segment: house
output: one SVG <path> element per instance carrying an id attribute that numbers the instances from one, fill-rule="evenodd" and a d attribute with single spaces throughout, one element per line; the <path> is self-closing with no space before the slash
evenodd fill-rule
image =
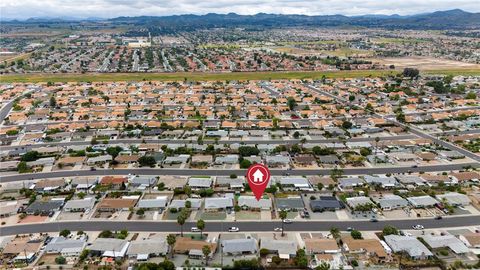
<path id="1" fill-rule="evenodd" d="M 57 166 L 73 166 L 80 165 L 84 163 L 86 159 L 86 157 L 80 156 L 76 157 L 72 157 L 68 156 L 69 157 L 63 157 L 57 160 Z"/>
<path id="2" fill-rule="evenodd" d="M 93 255 L 105 257 L 124 258 L 129 247 L 130 243 L 126 240 L 119 239 L 113 238 L 97 238 L 88 248 Z"/>
<path id="3" fill-rule="evenodd" d="M 198 199 L 188 198 L 189 199 L 183 200 L 175 199 L 170 202 L 169 208 L 173 208 L 180 209 L 185 207 L 185 202 L 188 201 L 189 201 L 191 205 L 190 209 L 199 209 L 201 206 L 203 201 L 202 199 Z"/>
<path id="4" fill-rule="evenodd" d="M 383 188 L 393 188 L 399 185 L 398 184 L 398 183 L 394 177 L 383 177 L 366 175 L 364 178 L 366 182 L 370 185 L 377 185 L 382 187 Z"/>
<path id="5" fill-rule="evenodd" d="M 278 177 L 280 178 L 276 178 L 276 182 L 280 184 L 285 190 L 294 190 L 309 191 L 313 191 L 313 189 L 310 184 L 307 178 L 301 177 Z"/>
<path id="6" fill-rule="evenodd" d="M 272 166 L 288 166 L 290 163 L 290 157 L 281 155 L 277 155 L 273 156 L 268 156 L 266 157 L 266 161 L 267 165 Z"/>
<path id="7" fill-rule="evenodd" d="M 248 238 L 244 239 L 234 239 L 222 240 L 221 244 L 222 248 L 221 252 L 225 253 L 223 254 L 235 255 L 256 254 L 258 250 L 257 244 L 255 239 L 253 238 Z"/>
<path id="8" fill-rule="evenodd" d="M 261 237 L 263 238 L 260 238 L 260 249 L 264 249 L 268 250 L 270 254 L 274 254 L 279 256 L 281 259 L 285 259 L 287 260 L 296 256 L 297 249 L 298 247 L 296 242 L 288 240 L 278 240 L 265 237 Z"/>
<path id="9" fill-rule="evenodd" d="M 439 151 L 439 153 L 440 157 L 444 158 L 448 160 L 458 159 L 462 159 L 466 156 L 457 151 Z"/>
<path id="10" fill-rule="evenodd" d="M 382 197 L 375 199 L 374 197 L 374 201 L 377 202 L 382 210 L 387 211 L 402 208 L 408 206 L 408 201 L 405 199 L 397 195 L 391 194 L 387 194 Z"/>
<path id="11" fill-rule="evenodd" d="M 57 190 L 64 187 L 65 185 L 65 181 L 62 179 L 44 179 L 35 183 L 34 188 L 35 191 L 40 192 L 49 192 Z"/>
<path id="12" fill-rule="evenodd" d="M 64 202 L 63 200 L 51 200 L 49 201 L 36 201 L 29 205 L 25 210 L 26 213 L 30 215 L 36 214 L 45 215 L 50 215 L 59 210 L 63 206 Z"/>
<path id="13" fill-rule="evenodd" d="M 142 176 L 138 175 L 138 176 L 131 177 L 129 180 L 130 184 L 130 186 L 142 188 L 146 188 L 155 185 L 157 182 L 157 178 L 154 176 Z"/>
<path id="14" fill-rule="evenodd" d="M 212 155 L 199 155 L 201 154 L 192 156 L 191 163 L 191 165 L 195 166 L 199 166 L 202 165 L 207 166 L 213 163 L 213 159 Z"/>
<path id="15" fill-rule="evenodd" d="M 71 239 L 60 236 L 58 237 L 53 237 L 50 241 L 45 247 L 45 253 L 50 254 L 54 253 L 66 257 L 78 257 L 86 246 L 87 244 L 85 238 L 77 239 Z"/>
<path id="16" fill-rule="evenodd" d="M 451 173 L 450 175 L 453 180 L 455 180 L 454 183 L 470 182 L 472 181 L 476 182 L 480 181 L 480 173 L 473 171 L 464 171 L 466 172 L 461 172 Z"/>
<path id="17" fill-rule="evenodd" d="M 97 209 L 100 212 L 113 212 L 120 211 L 125 210 L 123 211 L 129 210 L 129 209 L 134 207 L 137 201 L 136 199 L 111 198 L 105 198 L 98 204 Z"/>
<path id="18" fill-rule="evenodd" d="M 275 201 L 278 210 L 295 211 L 299 211 L 304 209 L 304 203 L 302 198 L 300 197 L 289 197 L 285 198 L 276 198 Z"/>
<path id="19" fill-rule="evenodd" d="M 17 214 L 18 211 L 20 207 L 20 205 L 19 201 L 14 200 L 12 201 L 1 201 L 0 204 L 0 217 L 2 218 L 9 217 L 9 216 Z"/>
<path id="20" fill-rule="evenodd" d="M 107 154 L 108 155 L 102 155 L 88 158 L 87 161 L 87 165 L 91 166 L 96 165 L 104 164 L 112 161 L 113 159 L 113 157 L 112 156 Z"/>
<path id="21" fill-rule="evenodd" d="M 238 197 L 238 199 L 237 203 L 242 209 L 257 210 L 270 210 L 272 206 L 272 202 L 270 198 L 261 198 L 258 202 L 254 196 L 243 196 L 243 195 Z"/>
<path id="22" fill-rule="evenodd" d="M 432 197 L 427 195 L 423 195 L 425 196 L 421 196 L 411 197 L 407 198 L 407 199 L 413 207 L 418 208 L 422 208 L 433 207 L 438 204 L 441 203 Z"/>
<path id="23" fill-rule="evenodd" d="M 341 249 L 339 248 L 335 239 L 312 238 L 311 238 L 304 240 L 305 244 L 305 249 L 306 253 L 311 255 L 318 254 L 331 254 L 340 253 Z"/>
<path id="24" fill-rule="evenodd" d="M 384 236 L 385 241 L 391 249 L 395 252 L 405 252 L 413 259 L 425 259 L 433 256 L 429 249 L 416 238 L 411 236 L 392 235 Z"/>
<path id="25" fill-rule="evenodd" d="M 190 177 L 187 184 L 193 189 L 207 189 L 212 187 L 213 181 L 211 177 Z"/>
<path id="26" fill-rule="evenodd" d="M 343 209 L 344 207 L 343 203 L 337 200 L 335 197 L 331 196 L 320 196 L 320 198 L 316 200 L 310 200 L 310 207 L 314 213 L 315 212 L 332 211 Z"/>
<path id="27" fill-rule="evenodd" d="M 32 239 L 28 236 L 16 236 L 13 240 L 6 244 L 2 251 L 2 255 L 8 258 L 12 258 L 16 261 L 23 261 L 27 260 L 30 263 L 34 261 L 36 257 L 44 243 L 42 239 Z"/>
<path id="28" fill-rule="evenodd" d="M 221 187 L 226 187 L 230 189 L 231 190 L 243 190 L 244 188 L 245 181 L 245 177 L 241 176 L 233 179 L 227 176 L 228 177 L 222 176 L 217 176 L 216 181 L 216 186 Z"/>
<path id="29" fill-rule="evenodd" d="M 233 202 L 232 198 L 222 197 L 218 197 L 214 198 L 206 198 L 205 201 L 205 205 L 204 207 L 205 211 L 216 211 L 229 209 L 233 208 Z"/>
<path id="30" fill-rule="evenodd" d="M 177 254 L 187 254 L 191 258 L 199 259 L 203 259 L 203 254 L 202 249 L 205 245 L 209 246 L 211 251 L 211 255 L 215 253 L 217 248 L 217 243 L 204 241 L 200 240 L 194 240 L 189 237 L 177 237 L 175 244 L 173 248 L 173 252 Z"/>
<path id="31" fill-rule="evenodd" d="M 339 164 L 340 162 L 340 160 L 337 156 L 332 154 L 333 155 L 323 155 L 318 157 L 320 163 L 323 164 L 330 164 L 328 165 Z"/>
<path id="32" fill-rule="evenodd" d="M 298 155 L 294 157 L 294 163 L 303 166 L 309 166 L 316 165 L 316 159 L 313 155 L 309 154 L 305 154 L 301 155 Z"/>
<path id="33" fill-rule="evenodd" d="M 165 158 L 166 159 L 162 162 L 165 164 L 171 165 L 176 164 L 180 164 L 187 163 L 190 158 L 190 155 L 186 154 L 180 154 L 182 155 L 173 156 Z"/>
<path id="34" fill-rule="evenodd" d="M 427 234 L 429 235 L 422 236 L 423 240 L 433 249 L 444 248 L 442 247 L 447 247 L 453 252 L 456 254 L 464 254 L 469 252 L 469 248 L 459 239 L 457 238 L 453 235 L 441 235 L 437 236 Z"/>
<path id="35" fill-rule="evenodd" d="M 148 239 L 139 239 L 131 241 L 128 249 L 126 255 L 130 258 L 134 258 L 138 261 L 145 261 L 152 257 L 156 257 L 166 255 L 168 252 L 168 244 L 164 238 L 150 238 Z"/>
<path id="36" fill-rule="evenodd" d="M 140 158 L 140 155 L 136 154 L 131 154 L 129 155 L 118 155 L 115 159 L 115 161 L 121 164 L 130 164 L 137 163 L 139 158 Z"/>
<path id="37" fill-rule="evenodd" d="M 390 257 L 388 253 L 391 250 L 386 250 L 380 241 L 376 239 L 355 239 L 349 236 L 342 238 L 343 248 L 346 253 L 353 254 L 366 254 L 369 258 L 373 258 L 378 263 L 384 263 L 390 260 Z"/>
<path id="38" fill-rule="evenodd" d="M 163 209 L 166 207 L 168 198 L 167 196 L 157 196 L 156 198 L 152 199 L 140 199 L 138 202 L 137 207 L 142 209 L 157 210 Z"/>
<path id="39" fill-rule="evenodd" d="M 64 208 L 63 206 L 64 211 L 71 212 L 86 212 L 91 210 L 94 206 L 95 202 L 95 198 L 91 197 L 86 197 L 88 198 L 74 200 L 70 200 L 65 203 Z"/>
<path id="40" fill-rule="evenodd" d="M 111 186 L 113 190 L 114 189 L 124 189 L 128 181 L 127 177 L 106 176 L 105 176 L 103 177 L 102 177 L 99 183 L 103 186 Z"/>
<path id="41" fill-rule="evenodd" d="M 347 189 L 351 189 L 355 187 L 359 187 L 363 186 L 365 182 L 364 181 L 363 179 L 356 177 L 349 177 L 347 178 L 340 178 L 338 181 L 338 187 L 342 189 L 343 190 Z"/>
<path id="42" fill-rule="evenodd" d="M 217 156 L 215 159 L 215 164 L 237 164 L 239 159 L 239 155 L 233 154 L 229 154 L 231 155 L 227 155 Z"/>
<path id="43" fill-rule="evenodd" d="M 436 197 L 439 201 L 448 203 L 449 205 L 456 206 L 466 206 L 470 204 L 471 202 L 468 196 L 467 195 L 455 192 L 450 192 L 448 193 L 436 195 Z"/>
<path id="44" fill-rule="evenodd" d="M 369 204 L 373 204 L 369 197 L 361 196 L 357 196 L 359 197 L 354 197 L 346 198 L 346 202 L 348 206 L 352 209 L 354 209 L 360 206 L 368 205 Z"/>

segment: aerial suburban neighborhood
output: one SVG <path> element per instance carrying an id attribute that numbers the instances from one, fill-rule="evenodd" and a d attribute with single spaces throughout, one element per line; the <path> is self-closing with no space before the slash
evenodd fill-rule
<path id="1" fill-rule="evenodd" d="M 158 14 L 121 11 L 118 16 L 99 11 L 68 17 L 76 8 L 54 0 L 65 13 L 65 18 L 53 11 L 52 16 L 36 16 L 26 5 L 24 11 L 5 8 L 0 28 L 0 269 L 137 269 L 141 270 L 232 269 L 412 269 L 437 270 L 480 269 L 480 14 L 478 9 L 437 11 L 437 7 L 385 15 L 379 11 L 324 16 L 322 12 L 306 13 L 291 7 L 296 15 L 275 9 L 267 14 L 255 4 L 246 4 L 256 12 L 225 13 L 212 7 L 189 15 L 180 9 Z M 158 4 L 132 1 L 145 8 L 156 8 Z M 117 2 L 110 7 L 121 10 Z"/>

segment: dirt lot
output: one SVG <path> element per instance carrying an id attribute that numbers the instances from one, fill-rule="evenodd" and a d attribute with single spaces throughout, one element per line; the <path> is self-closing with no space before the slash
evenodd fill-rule
<path id="1" fill-rule="evenodd" d="M 403 57 L 399 58 L 387 58 L 371 59 L 386 65 L 394 65 L 398 69 L 402 69 L 406 67 L 411 67 L 416 68 L 420 70 L 427 70 L 450 69 L 471 69 L 480 68 L 479 64 L 466 63 L 458 61 L 442 59 L 429 57 Z"/>

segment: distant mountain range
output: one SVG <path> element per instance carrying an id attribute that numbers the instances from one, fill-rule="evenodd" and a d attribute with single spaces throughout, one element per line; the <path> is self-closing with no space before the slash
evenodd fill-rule
<path id="1" fill-rule="evenodd" d="M 254 15 L 239 15 L 235 13 L 221 14 L 211 13 L 203 15 L 195 15 L 191 14 L 166 16 L 152 16 L 120 17 L 108 19 L 89 18 L 80 21 L 100 21 L 118 24 L 126 24 L 140 26 L 157 27 L 181 30 L 238 27 L 251 27 L 255 28 L 272 27 L 314 26 L 329 27 L 378 27 L 394 29 L 480 29 L 480 13 L 472 13 L 457 9 L 452 10 L 406 16 L 394 15 L 371 15 L 355 16 L 333 15 L 320 15 L 316 16 L 298 15 L 269 14 L 261 13 Z M 73 22 L 81 20 L 70 18 L 33 18 L 22 22 L 27 23 L 44 23 Z"/>

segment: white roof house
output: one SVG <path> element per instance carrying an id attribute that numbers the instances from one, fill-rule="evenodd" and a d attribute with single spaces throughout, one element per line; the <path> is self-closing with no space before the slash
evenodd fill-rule
<path id="1" fill-rule="evenodd" d="M 239 156 L 240 155 L 233 154 L 229 155 L 217 156 L 215 159 L 215 164 L 237 164 L 239 160 Z"/>
<path id="2" fill-rule="evenodd" d="M 313 190 L 307 178 L 301 177 L 279 177 L 281 178 L 276 178 L 276 182 L 281 184 L 282 186 L 287 187 L 293 187 L 298 190 Z"/>
<path id="3" fill-rule="evenodd" d="M 210 188 L 212 185 L 213 181 L 211 177 L 202 178 L 200 177 L 190 177 L 188 181 L 188 185 L 192 188 Z"/>
<path id="4" fill-rule="evenodd" d="M 423 195 L 425 196 L 410 197 L 406 199 L 415 207 L 421 208 L 422 207 L 432 207 L 440 202 L 438 201 L 432 197 L 427 195 Z"/>
<path id="5" fill-rule="evenodd" d="M 152 238 L 150 239 L 145 239 L 135 240 L 131 242 L 126 254 L 131 258 L 136 257 L 137 259 L 142 258 L 148 258 L 151 253 L 157 256 L 164 255 L 168 253 L 168 245 L 165 239 L 159 238 Z"/>
<path id="6" fill-rule="evenodd" d="M 60 236 L 61 237 L 55 237 L 46 245 L 45 250 L 46 253 L 59 253 L 63 255 L 64 256 L 77 256 L 82 252 L 86 245 L 86 240 L 84 239 L 71 239 Z"/>
<path id="7" fill-rule="evenodd" d="M 111 238 L 98 238 L 89 246 L 89 250 L 101 253 L 102 256 L 107 257 L 118 257 L 122 258 L 124 257 L 126 253 L 130 243 L 126 240 Z"/>
<path id="8" fill-rule="evenodd" d="M 222 243 L 222 250 L 224 253 L 231 254 L 243 254 L 247 253 L 254 254 L 256 253 L 258 249 L 256 241 L 254 238 L 250 238 L 246 239 L 235 239 L 223 240 Z"/>
<path id="9" fill-rule="evenodd" d="M 263 237 L 261 238 L 260 239 L 260 249 L 266 249 L 270 251 L 271 252 L 278 254 L 280 258 L 284 259 L 288 259 L 292 257 L 296 256 L 297 248 L 298 247 L 296 242 L 295 241 L 285 240 L 277 240 L 269 238 Z"/>
<path id="10" fill-rule="evenodd" d="M 203 200 L 201 199 L 187 198 L 189 199 L 183 200 L 178 200 L 180 199 L 172 200 L 170 203 L 169 208 L 184 208 L 185 206 L 186 201 L 189 201 L 191 204 L 191 209 L 199 209 L 201 206 Z"/>
<path id="11" fill-rule="evenodd" d="M 140 199 L 137 205 L 138 208 L 143 208 L 150 209 L 154 208 L 158 209 L 161 208 L 165 208 L 167 204 L 168 197 L 166 196 L 158 196 L 154 199 Z"/>
<path id="12" fill-rule="evenodd" d="M 373 204 L 369 197 L 361 196 L 357 196 L 359 197 L 354 197 L 346 198 L 346 202 L 351 208 L 355 208 L 360 205 Z"/>
<path id="13" fill-rule="evenodd" d="M 239 196 L 238 199 L 238 205 L 241 207 L 245 207 L 251 209 L 263 209 L 267 210 L 271 209 L 272 205 L 272 202 L 270 198 L 266 199 L 263 198 L 257 201 L 257 199 L 253 196 Z"/>
<path id="14" fill-rule="evenodd" d="M 232 198 L 218 197 L 220 198 L 206 198 L 205 201 L 205 210 L 224 209 L 233 207 L 233 202 Z"/>
<path id="15" fill-rule="evenodd" d="M 165 158 L 166 159 L 162 162 L 165 164 L 180 164 L 185 163 L 189 160 L 190 156 L 191 155 L 185 154 L 181 154 L 181 155 L 169 157 Z"/>
<path id="16" fill-rule="evenodd" d="M 417 239 L 417 238 L 409 236 L 392 235 L 388 235 L 384 237 L 386 242 L 394 252 L 401 252 L 403 251 L 408 253 L 411 258 L 418 259 L 425 258 L 429 257 L 433 255 L 428 248 Z"/>
<path id="17" fill-rule="evenodd" d="M 397 180 L 393 177 L 386 177 L 374 176 L 366 175 L 364 178 L 367 183 L 371 185 L 380 185 L 385 188 L 392 188 L 398 185 L 398 184 Z"/>
<path id="18" fill-rule="evenodd" d="M 91 210 L 94 206 L 95 202 L 95 198 L 91 197 L 87 197 L 83 199 L 73 200 L 71 200 L 67 201 L 63 208 L 64 208 L 65 211 L 80 211 Z"/>
<path id="19" fill-rule="evenodd" d="M 87 163 L 89 165 L 93 165 L 99 163 L 104 163 L 109 162 L 113 160 L 113 157 L 110 155 L 103 155 L 99 156 L 93 157 L 88 158 Z"/>
<path id="20" fill-rule="evenodd" d="M 436 195 L 437 199 L 441 201 L 445 200 L 447 203 L 453 206 L 466 206 L 470 204 L 471 202 L 468 196 L 467 195 L 455 192 L 449 192 L 449 193 L 438 195 Z"/>
<path id="21" fill-rule="evenodd" d="M 379 203 L 381 208 L 384 210 L 389 210 L 401 208 L 408 206 L 408 201 L 405 199 L 397 195 L 391 194 L 387 194 L 380 198 L 374 200 Z"/>
<path id="22" fill-rule="evenodd" d="M 432 235 L 426 235 L 422 237 L 428 245 L 432 248 L 436 248 L 447 247 L 457 254 L 462 254 L 467 253 L 469 252 L 469 248 L 459 239 L 453 235 L 434 236 Z"/>

